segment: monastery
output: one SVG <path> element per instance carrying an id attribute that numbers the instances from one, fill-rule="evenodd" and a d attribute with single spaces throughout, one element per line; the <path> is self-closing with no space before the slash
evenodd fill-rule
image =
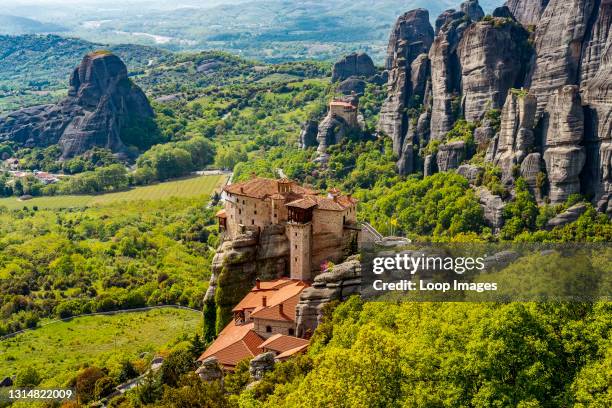
<path id="1" fill-rule="evenodd" d="M 258 280 L 253 288 L 233 309 L 233 319 L 221 332 L 217 338 L 197 361 L 201 362 L 213 358 L 226 370 L 233 370 L 238 362 L 246 358 L 251 358 L 265 352 L 272 352 L 278 362 L 307 349 L 309 340 L 296 337 L 296 306 L 304 289 L 308 288 L 313 278 L 324 270 L 329 262 L 340 262 L 346 256 L 348 248 L 356 241 L 359 231 L 356 222 L 356 200 L 333 189 L 326 195 L 286 179 L 278 180 L 254 177 L 249 180 L 224 187 L 225 206 L 217 215 L 220 230 L 224 240 L 231 240 L 249 232 L 257 233 L 271 226 L 282 226 L 290 248 L 286 263 L 286 277 L 266 282 Z"/>

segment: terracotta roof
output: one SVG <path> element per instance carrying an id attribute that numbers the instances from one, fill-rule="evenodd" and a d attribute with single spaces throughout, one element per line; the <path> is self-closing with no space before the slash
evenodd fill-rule
<path id="1" fill-rule="evenodd" d="M 289 207 L 293 207 L 305 209 L 311 208 L 317 206 L 317 199 L 311 196 L 308 196 L 301 199 L 296 200 L 286 204 Z"/>
<path id="2" fill-rule="evenodd" d="M 286 180 L 277 180 L 257 177 L 246 181 L 233 184 L 225 187 L 224 191 L 228 193 L 238 195 L 260 199 L 280 193 L 279 184 L 287 183 L 290 184 L 290 192 L 295 194 L 297 199 L 304 195 L 317 194 L 317 191 L 304 187 L 303 187 L 292 181 Z"/>
<path id="3" fill-rule="evenodd" d="M 271 350 L 280 353 L 302 346 L 310 344 L 308 340 L 292 336 L 289 336 L 281 334 L 276 334 L 263 342 L 259 347 L 261 349 Z"/>
<path id="4" fill-rule="evenodd" d="M 356 106 L 355 106 L 349 102 L 343 101 L 334 100 L 330 102 L 330 106 L 338 106 L 347 107 L 349 108 L 356 109 Z"/>
<path id="5" fill-rule="evenodd" d="M 274 281 L 264 281 L 260 282 L 260 287 L 254 286 L 251 290 L 233 309 L 233 311 L 239 311 L 247 309 L 254 309 L 262 305 L 263 303 L 262 297 L 266 296 L 267 300 L 280 288 L 297 282 L 288 278 L 282 278 Z"/>
<path id="6" fill-rule="evenodd" d="M 241 325 L 237 325 L 232 321 L 223 329 L 217 338 L 207 350 L 199 357 L 198 361 L 202 361 L 209 357 L 214 356 L 218 359 L 219 363 L 227 367 L 233 367 L 240 361 L 248 357 L 253 357 L 259 354 L 259 347 L 263 340 L 253 329 L 254 323 Z"/>
<path id="7" fill-rule="evenodd" d="M 293 285 L 288 285 L 281 288 L 267 297 L 266 306 L 260 305 L 251 312 L 251 317 L 270 320 L 289 321 L 295 321 L 295 308 L 299 300 L 300 293 L 309 285 L 302 282 L 298 282 Z"/>
<path id="8" fill-rule="evenodd" d="M 283 361 L 294 355 L 305 351 L 309 346 L 309 344 L 305 344 L 305 345 L 298 346 L 289 350 L 283 352 L 277 355 L 275 358 L 277 360 Z"/>
<path id="9" fill-rule="evenodd" d="M 216 217 L 223 218 L 227 218 L 226 212 L 225 209 L 223 209 L 219 210 L 216 214 Z"/>

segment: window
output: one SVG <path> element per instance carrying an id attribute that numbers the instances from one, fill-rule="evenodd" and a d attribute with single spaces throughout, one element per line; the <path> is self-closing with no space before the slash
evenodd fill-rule
<path id="1" fill-rule="evenodd" d="M 245 204 L 245 200 L 242 200 L 242 204 L 244 205 Z"/>
<path id="2" fill-rule="evenodd" d="M 272 327 L 270 326 L 266 326 L 266 333 L 271 333 L 272 331 Z"/>
<path id="3" fill-rule="evenodd" d="M 252 225 L 254 225 L 254 219 L 252 219 Z"/>
<path id="4" fill-rule="evenodd" d="M 241 214 L 241 209 L 239 209 L 239 214 Z"/>
<path id="5" fill-rule="evenodd" d="M 255 215 L 257 215 L 257 211 L 255 209 L 254 214 Z"/>
<path id="6" fill-rule="evenodd" d="M 298 247 L 296 243 L 294 246 L 294 248 L 297 250 Z"/>
<path id="7" fill-rule="evenodd" d="M 295 334 L 295 330 L 293 328 L 289 328 L 288 330 L 288 334 L 291 336 L 294 336 Z"/>
<path id="8" fill-rule="evenodd" d="M 296 231 L 295 236 L 296 238 L 298 235 Z"/>
<path id="9" fill-rule="evenodd" d="M 296 256 L 294 259 L 294 260 L 297 264 L 298 259 Z"/>

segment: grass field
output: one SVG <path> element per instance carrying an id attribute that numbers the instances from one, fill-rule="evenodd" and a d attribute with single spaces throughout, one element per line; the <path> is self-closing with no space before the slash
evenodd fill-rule
<path id="1" fill-rule="evenodd" d="M 223 175 L 204 175 L 195 177 L 135 188 L 127 191 L 97 195 L 75 195 L 38 197 L 25 201 L 20 201 L 14 197 L 0 198 L 0 206 L 4 206 L 10 209 L 19 209 L 25 206 L 30 208 L 36 206 L 42 209 L 70 208 L 109 204 L 125 200 L 156 200 L 174 197 L 191 197 L 212 194 L 215 189 L 221 187 L 227 176 Z"/>
<path id="2" fill-rule="evenodd" d="M 108 316 L 89 316 L 76 318 L 68 322 L 54 323 L 0 342 L 0 379 L 13 374 L 19 369 L 27 365 L 34 367 L 44 379 L 42 385 L 47 386 L 62 385 L 72 377 L 84 364 L 105 366 L 111 368 L 118 368 L 121 360 L 125 358 L 136 359 L 140 353 L 147 352 L 153 353 L 167 348 L 180 341 L 192 336 L 200 326 L 202 317 L 200 313 L 181 309 L 158 309 L 148 311 L 126 313 Z"/>

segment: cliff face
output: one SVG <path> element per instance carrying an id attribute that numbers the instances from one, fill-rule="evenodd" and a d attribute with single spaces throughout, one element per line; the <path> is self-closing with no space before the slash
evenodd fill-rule
<path id="1" fill-rule="evenodd" d="M 549 2 L 549 0 L 508 0 L 506 4 L 509 10 L 520 23 L 526 26 L 532 25 L 536 25 Z"/>
<path id="2" fill-rule="evenodd" d="M 205 296 L 205 302 L 213 301 L 216 308 L 216 333 L 224 328 L 231 318 L 233 308 L 248 292 L 253 286 L 257 278 L 264 280 L 271 280 L 282 276 L 289 264 L 289 245 L 283 228 L 279 226 L 270 226 L 259 233 L 248 231 L 232 240 L 224 241 L 218 249 L 212 263 L 212 272 L 207 292 Z"/>
<path id="3" fill-rule="evenodd" d="M 551 0 L 541 17 L 536 29 L 534 46 L 536 55 L 531 72 L 527 80 L 527 85 L 536 96 L 538 100 L 538 113 L 542 113 L 545 109 L 551 95 L 559 88 L 565 85 L 573 85 L 578 83 L 583 42 L 588 34 L 592 25 L 591 17 L 595 4 L 595 0 Z"/>
<path id="4" fill-rule="evenodd" d="M 494 19 L 490 21 L 483 21 L 472 24 L 464 33 L 457 50 L 461 72 L 461 88 L 463 112 L 465 119 L 471 122 L 477 121 L 482 119 L 487 110 L 494 109 L 500 109 L 503 105 L 510 88 L 521 88 L 525 73 L 524 68 L 529 60 L 531 50 L 527 43 L 528 37 L 527 31 L 518 24 L 500 19 Z"/>
<path id="5" fill-rule="evenodd" d="M 399 17 L 390 37 L 386 67 L 389 73 L 388 96 L 381 110 L 379 130 L 393 140 L 394 149 L 399 158 L 398 169 L 401 174 L 422 171 L 425 175 L 459 168 L 476 151 L 501 169 L 503 181 L 510 189 L 518 175 L 526 180 L 540 202 L 562 203 L 570 194 L 580 193 L 592 198 L 600 210 L 612 212 L 612 150 L 612 40 L 610 33 L 612 18 L 612 0 L 508 0 L 505 6 L 497 8 L 491 16 L 484 17 L 476 0 L 462 3 L 460 10 L 446 10 L 435 21 L 435 35 L 427 56 L 417 54 L 423 44 L 413 33 L 418 26 L 423 33 L 432 33 L 425 21 L 425 11 L 418 9 Z M 474 148 L 457 142 L 457 133 L 449 133 L 460 118 L 473 125 Z M 430 149 L 419 150 L 433 141 L 437 144 Z"/>
<path id="6" fill-rule="evenodd" d="M 28 108 L 17 111 L 0 120 L 0 140 L 12 140 L 23 146 L 46 146 L 58 143 L 62 150 L 62 157 L 67 158 L 82 153 L 95 146 L 105 147 L 119 153 L 125 147 L 121 139 L 122 128 L 131 120 L 152 119 L 154 114 L 143 92 L 128 79 L 126 65 L 116 56 L 102 51 L 86 55 L 79 66 L 75 69 L 70 78 L 70 86 L 67 97 L 57 105 L 45 105 Z"/>
<path id="7" fill-rule="evenodd" d="M 392 138 L 395 153 L 400 157 L 399 172 L 403 174 L 412 171 L 412 160 L 406 157 L 411 152 L 405 152 L 404 145 L 408 143 L 412 145 L 411 140 L 404 143 L 408 129 L 408 118 L 406 109 L 414 106 L 424 100 L 427 92 L 430 65 L 427 53 L 433 41 L 434 35 L 433 29 L 429 21 L 429 13 L 423 9 L 415 9 L 399 17 L 393 29 L 390 37 L 385 66 L 390 71 L 387 85 L 388 95 L 381 108 L 379 124 L 378 129 Z"/>

